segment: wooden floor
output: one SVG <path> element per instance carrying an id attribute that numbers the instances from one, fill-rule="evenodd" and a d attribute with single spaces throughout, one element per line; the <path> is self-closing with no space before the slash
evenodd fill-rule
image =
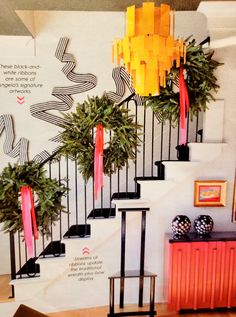
<path id="1" fill-rule="evenodd" d="M 50 317 L 106 317 L 109 311 L 108 305 L 103 307 L 99 307 L 95 308 L 66 311 L 62 312 L 48 313 L 47 315 Z M 231 310 L 227 311 L 222 311 L 220 312 L 216 311 L 202 312 L 196 312 L 180 314 L 184 317 L 236 317 L 236 310 L 232 311 Z M 8 299 L 11 295 L 11 286 L 9 286 L 10 279 L 10 275 L 0 275 L 0 303 L 2 302 L 11 301 L 15 299 Z M 155 308 L 157 312 L 157 317 L 175 317 L 180 315 L 173 311 L 168 310 L 166 304 L 157 304 Z M 136 306 L 130 305 L 126 305 L 125 308 L 126 311 L 138 310 L 142 310 L 142 308 L 137 308 Z M 116 308 L 116 312 L 119 310 Z M 145 306 L 143 308 L 145 311 Z"/>
<path id="2" fill-rule="evenodd" d="M 60 312 L 56 313 L 52 313 L 48 314 L 48 316 L 53 317 L 93 317 L 91 316 L 98 317 L 106 317 L 108 313 L 108 306 L 96 308 L 88 309 L 83 309 L 75 311 Z M 196 312 L 180 314 L 184 317 L 236 317 L 236 311 L 226 311 L 222 312 L 214 311 L 211 311 L 207 312 Z M 157 312 L 156 316 L 159 317 L 174 317 L 181 316 L 177 313 L 173 311 L 168 310 L 166 304 L 157 304 L 155 308 Z M 128 306 L 124 309 L 129 310 L 133 310 L 138 308 L 133 306 Z M 116 312 L 118 311 L 117 309 Z"/>
<path id="3" fill-rule="evenodd" d="M 10 299 L 11 295 L 11 285 L 10 287 L 9 283 L 11 279 L 9 274 L 5 274 L 7 275 L 0 275 L 0 302 L 5 302 L 11 300 L 13 299 Z"/>

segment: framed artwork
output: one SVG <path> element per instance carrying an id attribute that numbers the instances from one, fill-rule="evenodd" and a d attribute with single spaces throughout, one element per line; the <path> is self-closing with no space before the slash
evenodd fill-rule
<path id="1" fill-rule="evenodd" d="M 194 184 L 194 206 L 197 207 L 220 207 L 225 206 L 226 202 L 226 184 L 227 182 L 223 180 L 196 180 Z"/>
<path id="2" fill-rule="evenodd" d="M 234 186 L 233 193 L 233 197 L 232 212 L 232 221 L 236 223 L 236 172 L 235 174 Z"/>

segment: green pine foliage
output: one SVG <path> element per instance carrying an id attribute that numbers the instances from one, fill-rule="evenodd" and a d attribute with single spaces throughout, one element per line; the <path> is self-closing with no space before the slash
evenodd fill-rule
<path id="1" fill-rule="evenodd" d="M 66 194 L 66 188 L 63 184 L 59 184 L 58 180 L 51 179 L 46 176 L 46 171 L 37 163 L 31 161 L 21 165 L 16 164 L 12 166 L 11 164 L 4 168 L 0 176 L 0 223 L 3 223 L 3 230 L 6 232 L 14 232 L 23 230 L 22 217 L 20 198 L 20 188 L 27 185 L 31 187 L 34 194 L 35 209 L 37 225 L 40 231 L 49 236 L 51 227 L 59 218 L 61 212 L 64 211 L 61 201 L 62 196 Z"/>
<path id="2" fill-rule="evenodd" d="M 213 93 L 216 92 L 219 87 L 217 83 L 217 79 L 214 73 L 217 67 L 222 64 L 212 59 L 213 53 L 212 51 L 204 51 L 201 45 L 196 44 L 195 40 L 191 40 L 186 47 L 186 63 L 182 63 L 184 67 L 184 74 L 190 101 L 190 108 L 189 113 L 191 121 L 195 115 L 196 117 L 199 111 L 206 111 L 208 102 L 214 99 Z M 179 117 L 179 90 L 178 85 L 179 73 L 179 69 L 174 65 L 171 70 L 171 71 L 167 76 L 167 84 L 166 88 L 161 87 L 159 96 L 152 96 L 145 98 L 145 103 L 147 107 L 151 107 L 156 116 L 160 122 L 170 121 L 173 125 L 177 124 Z"/>
<path id="3" fill-rule="evenodd" d="M 134 160 L 137 147 L 140 141 L 137 131 L 141 128 L 139 125 L 135 123 L 134 116 L 129 114 L 129 110 L 123 106 L 117 106 L 106 97 L 104 94 L 101 98 L 97 96 L 89 98 L 82 103 L 77 105 L 76 112 L 67 113 L 63 115 L 67 122 L 64 127 L 64 129 L 61 133 L 61 137 L 62 147 L 61 154 L 66 155 L 77 161 L 79 169 L 86 181 L 93 176 L 94 166 L 94 148 L 95 150 L 94 137 L 95 129 L 98 124 L 102 124 L 106 133 L 110 133 L 110 139 L 104 146 L 104 158 L 103 156 L 104 172 L 105 175 L 110 175 L 118 169 L 122 168 L 127 163 L 129 159 Z"/>

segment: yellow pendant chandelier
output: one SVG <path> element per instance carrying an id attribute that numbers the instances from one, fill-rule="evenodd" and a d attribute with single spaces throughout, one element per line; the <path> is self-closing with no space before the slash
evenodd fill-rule
<path id="1" fill-rule="evenodd" d="M 136 93 L 142 96 L 158 95 L 160 91 L 160 86 L 166 87 L 166 74 L 169 73 L 174 62 L 179 68 L 181 56 L 185 62 L 186 48 L 182 39 L 175 40 L 170 34 L 170 6 L 162 3 L 159 7 L 155 7 L 154 2 L 145 2 L 141 8 L 135 8 L 134 5 L 127 8 L 126 19 L 126 34 L 123 39 L 114 41 L 112 49 L 112 53 L 113 63 L 115 59 L 119 66 L 122 60 L 125 67 L 131 77 Z"/>

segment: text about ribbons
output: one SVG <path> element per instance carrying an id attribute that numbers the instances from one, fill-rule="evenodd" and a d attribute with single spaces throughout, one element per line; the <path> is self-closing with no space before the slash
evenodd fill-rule
<path id="1" fill-rule="evenodd" d="M 33 91 L 31 90 L 36 88 L 38 89 L 43 87 L 43 83 L 38 83 L 37 80 L 38 73 L 41 67 L 40 65 L 26 64 L 0 64 L 0 76 L 1 74 L 0 87 L 2 89 L 7 89 L 9 94 L 29 94 Z"/>
<path id="2" fill-rule="evenodd" d="M 70 263 L 69 264 L 69 268 L 70 272 L 68 273 L 68 277 L 72 278 L 76 278 L 79 282 L 91 281 L 95 279 L 97 277 L 104 274 L 103 263 L 103 261 L 99 259 L 100 258 L 96 255 L 97 256 L 75 257 L 74 260 Z"/>

